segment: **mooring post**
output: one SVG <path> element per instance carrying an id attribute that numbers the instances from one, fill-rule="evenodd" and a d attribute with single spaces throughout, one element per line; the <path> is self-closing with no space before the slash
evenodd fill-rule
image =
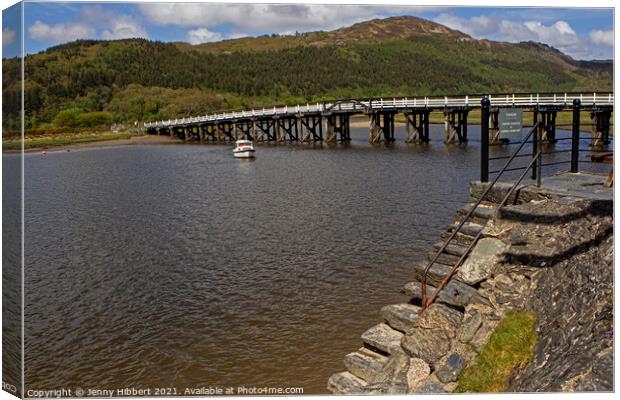
<path id="1" fill-rule="evenodd" d="M 489 174 L 489 129 L 490 107 L 490 100 L 485 96 L 481 101 L 481 179 L 480 177 L 481 182 L 488 182 Z"/>
<path id="2" fill-rule="evenodd" d="M 579 146 L 580 138 L 580 107 L 581 103 L 579 99 L 574 99 L 573 103 L 572 124 L 572 136 L 571 159 L 571 173 L 578 173 Z"/>

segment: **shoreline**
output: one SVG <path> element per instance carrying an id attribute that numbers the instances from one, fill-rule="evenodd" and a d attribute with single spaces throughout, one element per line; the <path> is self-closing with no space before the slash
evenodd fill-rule
<path id="1" fill-rule="evenodd" d="M 88 148 L 96 148 L 122 146 L 144 144 L 179 144 L 184 142 L 178 140 L 172 139 L 168 136 L 146 135 L 138 135 L 127 138 L 113 139 L 109 139 L 103 136 L 98 140 L 96 139 L 91 141 L 80 143 L 81 142 L 54 145 L 36 146 L 23 149 L 23 153 L 33 153 L 45 151 L 48 152 L 55 152 L 73 150 Z M 3 149 L 3 154 L 18 154 L 22 153 L 22 149 Z"/>

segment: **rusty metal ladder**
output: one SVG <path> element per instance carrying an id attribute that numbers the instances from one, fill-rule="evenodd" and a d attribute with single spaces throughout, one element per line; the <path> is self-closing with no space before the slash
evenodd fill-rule
<path id="1" fill-rule="evenodd" d="M 429 307 L 436 299 L 440 291 L 444 288 L 467 257 L 480 238 L 488 220 L 484 222 L 482 227 L 472 240 L 451 270 L 441 282 L 428 300 L 426 294 L 426 287 L 428 274 L 440 256 L 466 223 L 472 216 L 474 212 L 490 192 L 506 170 L 507 171 L 522 169 L 518 168 L 508 169 L 512 162 L 518 155 L 528 141 L 533 135 L 535 136 L 532 142 L 534 146 L 534 152 L 532 159 L 526 167 L 521 167 L 525 170 L 514 183 L 494 210 L 495 214 L 507 203 L 510 197 L 522 181 L 527 174 L 529 170 L 533 168 L 537 169 L 536 177 L 537 181 L 537 186 L 540 186 L 541 172 L 540 170 L 542 163 L 536 161 L 541 159 L 542 151 L 542 137 L 540 133 L 538 121 L 522 140 L 519 146 L 504 165 L 495 178 L 489 185 L 478 200 L 456 227 L 448 238 L 425 267 L 422 278 L 421 286 L 422 300 L 422 306 L 423 310 Z"/>

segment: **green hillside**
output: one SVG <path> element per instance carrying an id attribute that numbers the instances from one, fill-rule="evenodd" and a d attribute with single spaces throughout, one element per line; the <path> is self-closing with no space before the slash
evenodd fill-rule
<path id="1" fill-rule="evenodd" d="M 510 44 L 475 39 L 432 22 L 410 17 L 399 17 L 366 22 L 331 32 L 319 32 L 287 36 L 269 36 L 231 40 L 195 46 L 183 43 L 163 43 L 139 39 L 108 41 L 78 41 L 54 47 L 25 59 L 26 119 L 28 128 L 59 126 L 87 127 L 92 121 L 129 122 L 188 116 L 226 109 L 268 106 L 277 103 L 311 102 L 333 98 L 497 92 L 612 90 L 612 63 L 576 61 L 545 45 L 533 43 Z M 19 108 L 19 60 L 6 58 L 3 62 L 3 88 L 5 129 L 14 130 Z"/>

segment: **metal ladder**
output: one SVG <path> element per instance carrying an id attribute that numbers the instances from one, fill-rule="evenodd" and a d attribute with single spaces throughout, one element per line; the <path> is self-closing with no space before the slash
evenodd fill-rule
<path id="1" fill-rule="evenodd" d="M 511 163 L 518 155 L 530 138 L 534 135 L 533 144 L 534 153 L 532 159 L 519 177 L 514 183 L 494 210 L 495 215 L 507 203 L 510 197 L 525 177 L 530 169 L 534 168 L 536 171 L 537 186 L 540 186 L 542 145 L 542 139 L 539 129 L 539 122 L 536 123 L 522 140 L 518 147 L 498 173 L 494 180 L 489 185 L 478 200 L 452 232 L 446 241 L 439 249 L 424 269 L 421 285 L 422 301 L 422 309 L 424 310 L 430 306 L 436 299 L 440 291 L 444 288 L 467 257 L 480 238 L 488 220 L 485 221 L 482 227 L 472 240 L 458 260 L 429 298 L 427 300 L 426 291 L 427 277 L 429 272 L 437 261 L 440 256 L 461 230 L 467 221 L 471 218 L 475 211 L 500 179 L 504 172 L 521 168 L 508 169 Z"/>

